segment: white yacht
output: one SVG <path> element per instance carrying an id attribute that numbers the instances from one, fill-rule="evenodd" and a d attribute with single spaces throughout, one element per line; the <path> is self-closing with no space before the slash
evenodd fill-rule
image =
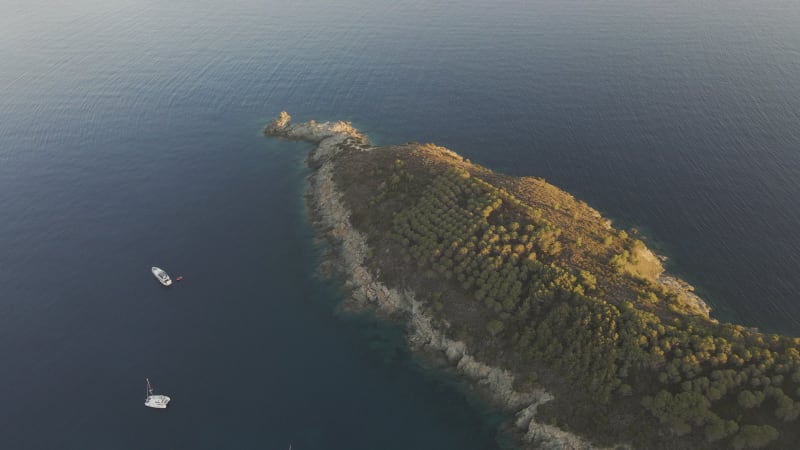
<path id="1" fill-rule="evenodd" d="M 145 406 L 152 408 L 165 409 L 171 398 L 165 395 L 154 395 L 153 390 L 150 383 L 148 378 L 146 378 L 146 395 Z"/>
<path id="2" fill-rule="evenodd" d="M 163 270 L 159 268 L 154 266 L 151 270 L 153 274 L 159 281 L 162 285 L 166 286 L 170 286 L 172 283 L 172 281 L 168 274 Z"/>

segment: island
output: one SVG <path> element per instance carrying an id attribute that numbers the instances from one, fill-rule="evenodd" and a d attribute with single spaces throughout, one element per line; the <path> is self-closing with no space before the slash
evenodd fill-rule
<path id="1" fill-rule="evenodd" d="M 589 205 L 540 178 L 507 176 L 490 170 L 438 145 L 414 143 L 376 147 L 348 122 L 294 123 L 285 111 L 263 129 L 265 135 L 314 143 L 307 161 L 312 170 L 306 198 L 313 224 L 331 249 L 323 265 L 327 273 L 340 276 L 349 294 L 342 307 L 370 311 L 405 325 L 410 348 L 447 366 L 511 417 L 504 431 L 513 435 L 522 448 L 796 448 L 800 439 L 800 340 L 714 320 L 707 305 L 681 279 L 666 275 L 661 261 L 634 231 L 620 230 Z"/>

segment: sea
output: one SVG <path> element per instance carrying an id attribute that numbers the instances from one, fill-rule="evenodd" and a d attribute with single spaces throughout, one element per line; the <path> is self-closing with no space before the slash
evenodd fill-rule
<path id="1" fill-rule="evenodd" d="M 497 428 L 506 418 L 455 379 L 405 350 L 401 328 L 366 316 L 345 315 L 336 308 L 345 295 L 336 282 L 318 276 L 323 244 L 315 241 L 303 203 L 309 145 L 264 138 L 260 127 L 284 109 L 297 120 L 348 120 L 380 145 L 415 141 L 442 144 L 480 164 L 509 174 L 539 176 L 584 200 L 668 258 L 668 269 L 692 283 L 714 309 L 714 318 L 800 337 L 800 3 L 784 0 L 605 0 L 393 0 L 281 0 L 74 0 L 70 2 L 3 0 L 0 24 L 0 449 L 166 449 L 477 450 L 510 448 Z M 166 411 L 145 408 L 145 379 L 173 399 Z M 183 280 L 165 289 L 151 276 L 150 266 L 159 266 Z"/>

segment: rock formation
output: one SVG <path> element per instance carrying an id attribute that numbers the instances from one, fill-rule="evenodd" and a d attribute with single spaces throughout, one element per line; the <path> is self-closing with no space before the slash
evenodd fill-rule
<path id="1" fill-rule="evenodd" d="M 308 197 L 312 216 L 335 248 L 336 263 L 352 293 L 352 301 L 363 307 L 370 307 L 384 314 L 402 318 L 406 326 L 408 344 L 414 349 L 443 355 L 456 371 L 492 398 L 496 403 L 515 415 L 514 424 L 526 443 L 526 447 L 552 449 L 583 449 L 594 448 L 591 443 L 578 436 L 536 421 L 536 408 L 554 397 L 543 389 L 537 389 L 532 392 L 521 392 L 514 389 L 514 375 L 508 371 L 488 365 L 478 360 L 472 355 L 464 342 L 450 339 L 424 311 L 412 292 L 400 292 L 381 284 L 364 263 L 369 250 L 366 237 L 351 225 L 349 219 L 350 213 L 343 203 L 333 180 L 337 145 L 349 140 L 358 143 L 364 151 L 373 151 L 378 148 L 368 146 L 368 140 L 347 122 L 331 122 L 317 123 L 312 121 L 297 125 L 291 124 L 291 116 L 284 112 L 264 128 L 264 135 L 294 140 L 304 140 L 317 144 L 309 159 L 316 169 L 310 178 Z"/>

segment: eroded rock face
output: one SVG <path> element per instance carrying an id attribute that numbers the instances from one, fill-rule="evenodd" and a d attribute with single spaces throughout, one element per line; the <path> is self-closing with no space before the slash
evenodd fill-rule
<path id="1" fill-rule="evenodd" d="M 349 138 L 355 138 L 362 142 L 367 142 L 366 137 L 360 133 L 348 122 L 339 121 L 335 122 L 325 122 L 319 123 L 311 121 L 296 125 L 291 123 L 291 117 L 286 111 L 282 111 L 279 116 L 264 127 L 263 132 L 264 136 L 270 136 L 279 137 L 292 140 L 302 140 L 314 143 L 319 143 L 328 138 L 339 138 L 337 143 Z"/>
<path id="2" fill-rule="evenodd" d="M 284 112 L 264 128 L 264 135 L 314 142 L 317 146 L 309 157 L 318 167 L 309 180 L 309 200 L 315 216 L 337 249 L 337 264 L 346 277 L 346 285 L 352 289 L 352 301 L 363 307 L 370 307 L 388 315 L 404 317 L 407 327 L 407 341 L 413 349 L 437 352 L 445 357 L 459 373 L 492 397 L 496 402 L 515 414 L 515 423 L 530 448 L 563 449 L 588 449 L 594 447 L 588 441 L 552 426 L 536 422 L 535 417 L 538 406 L 553 399 L 552 395 L 542 389 L 522 393 L 514 389 L 514 376 L 511 372 L 482 363 L 471 355 L 466 343 L 448 338 L 443 330 L 437 327 L 431 317 L 424 312 L 421 302 L 415 300 L 413 292 L 401 292 L 380 283 L 364 264 L 368 249 L 366 236 L 353 228 L 349 221 L 350 213 L 343 203 L 333 180 L 335 164 L 333 157 L 338 150 L 337 145 L 351 138 L 366 144 L 366 138 L 346 122 L 323 123 L 309 122 L 299 125 L 290 125 L 291 117 Z"/>
<path id="3" fill-rule="evenodd" d="M 286 128 L 291 120 L 291 116 L 285 111 L 282 111 L 278 117 L 266 125 L 263 131 L 265 136 L 280 136 L 281 134 Z"/>
<path id="4" fill-rule="evenodd" d="M 658 278 L 658 282 L 672 290 L 678 294 L 686 307 L 693 313 L 702 316 L 706 318 L 710 318 L 711 308 L 701 297 L 694 293 L 694 287 L 685 281 L 676 277 L 668 275 L 662 275 Z"/>

